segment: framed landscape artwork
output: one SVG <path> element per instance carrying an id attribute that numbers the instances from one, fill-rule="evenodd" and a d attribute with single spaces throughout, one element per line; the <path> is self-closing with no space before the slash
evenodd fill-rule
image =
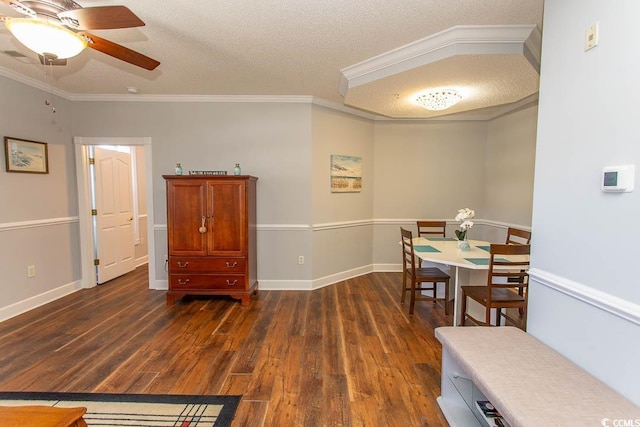
<path id="1" fill-rule="evenodd" d="M 362 158 L 358 157 L 339 155 L 331 155 L 331 192 L 335 193 L 356 192 L 360 192 L 362 187 Z"/>
<path id="2" fill-rule="evenodd" d="M 48 149 L 46 143 L 25 140 L 9 137 L 5 137 L 5 152 L 6 168 L 7 172 L 34 173 L 38 173 L 45 174 L 49 173 L 48 168 Z"/>

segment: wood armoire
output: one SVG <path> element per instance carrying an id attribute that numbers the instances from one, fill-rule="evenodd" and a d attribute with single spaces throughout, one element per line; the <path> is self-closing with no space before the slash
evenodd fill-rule
<path id="1" fill-rule="evenodd" d="M 227 295 L 241 300 L 242 305 L 249 305 L 251 294 L 258 292 L 256 246 L 256 177 L 242 175 L 238 176 L 184 175 L 163 175 L 166 181 L 167 193 L 168 286 L 167 305 L 174 305 L 175 299 L 188 295 Z"/>

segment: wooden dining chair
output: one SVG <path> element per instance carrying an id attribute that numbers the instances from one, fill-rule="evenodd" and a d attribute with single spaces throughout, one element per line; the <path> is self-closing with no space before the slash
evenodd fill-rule
<path id="1" fill-rule="evenodd" d="M 414 249 L 412 232 L 401 227 L 401 233 L 403 253 L 403 274 L 401 303 L 404 303 L 406 292 L 411 292 L 409 314 L 413 314 L 416 300 L 434 301 L 434 305 L 437 301 L 444 301 L 444 306 L 445 314 L 449 315 L 449 290 L 450 276 L 446 273 L 436 267 L 418 267 Z M 444 283 L 444 298 L 437 298 L 437 283 Z M 433 296 L 431 297 L 423 295 L 423 291 L 431 291 Z"/>
<path id="2" fill-rule="evenodd" d="M 491 244 L 489 266 L 486 286 L 461 286 L 462 302 L 461 306 L 462 316 L 461 327 L 468 321 L 476 325 L 487 326 L 500 326 L 502 317 L 522 329 L 526 329 L 528 273 L 530 249 L 530 245 Z M 485 317 L 483 321 L 473 317 L 467 312 L 467 297 L 484 306 L 485 310 Z M 518 314 L 517 318 L 505 310 L 518 308 Z M 491 312 L 495 308 L 495 325 L 491 325 Z"/>
<path id="3" fill-rule="evenodd" d="M 529 245 L 531 240 L 531 231 L 524 230 L 511 227 L 509 227 L 507 231 L 506 244 L 522 244 Z M 520 296 L 524 295 L 525 290 L 520 287 L 519 292 Z M 509 279 L 510 282 L 517 282 L 517 278 L 514 277 Z M 521 316 L 524 315 L 524 309 L 520 308 L 519 312 Z"/>
<path id="4" fill-rule="evenodd" d="M 446 221 L 426 221 L 418 220 L 417 223 L 418 237 L 446 237 Z"/>
<path id="5" fill-rule="evenodd" d="M 520 229 L 509 227 L 507 231 L 506 244 L 520 244 L 529 245 L 531 240 L 531 231 L 528 231 Z"/>

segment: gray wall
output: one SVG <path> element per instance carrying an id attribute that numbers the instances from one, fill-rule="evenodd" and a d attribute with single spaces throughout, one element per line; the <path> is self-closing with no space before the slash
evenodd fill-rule
<path id="1" fill-rule="evenodd" d="M 71 117 L 70 102 L 52 95 L 0 76 L 0 91 L 3 100 L 0 104 L 0 127 L 3 136 L 48 143 L 49 174 L 10 173 L 5 171 L 4 140 L 2 146 L 0 173 L 0 320 L 24 311 L 26 306 L 33 307 L 76 290 L 76 283 L 80 278 L 79 251 L 74 156 L 70 129 Z M 27 278 L 27 268 L 30 264 L 36 267 L 36 277 Z M 52 113 L 52 107 L 44 104 L 46 99 L 56 107 L 56 112 Z"/>
<path id="2" fill-rule="evenodd" d="M 640 212 L 640 193 L 637 176 L 635 192 L 619 194 L 603 193 L 600 189 L 602 167 L 634 163 L 639 174 L 640 148 L 638 134 L 637 101 L 640 95 L 637 79 L 640 74 L 640 57 L 632 47 L 640 40 L 640 34 L 636 31 L 640 2 L 629 0 L 610 2 L 594 0 L 546 0 L 545 5 L 533 214 L 535 241 L 532 250 L 529 332 L 571 359 L 640 405 L 640 290 L 637 273 L 639 229 L 635 223 Z M 584 51 L 585 28 L 599 21 L 600 45 L 589 51 Z"/>
<path id="3" fill-rule="evenodd" d="M 520 110 L 488 122 L 485 171 L 484 200 L 483 217 L 498 221 L 527 225 L 531 225 L 533 198 L 533 190 L 536 144 L 537 106 Z"/>
<path id="4" fill-rule="evenodd" d="M 357 275 L 364 269 L 372 270 L 373 227 L 371 221 L 373 214 L 374 182 L 373 125 L 371 121 L 325 108 L 316 106 L 313 111 L 312 134 L 312 220 L 313 226 L 312 249 L 313 260 L 312 275 L 317 284 L 313 287 L 334 281 L 332 275 L 338 273 L 348 276 Z M 363 187 L 359 193 L 332 193 L 330 187 L 330 158 L 332 154 L 362 157 L 362 175 Z"/>
<path id="5" fill-rule="evenodd" d="M 2 186 L 6 200 L 16 199 L 31 187 L 43 197 L 56 199 L 46 205 L 52 210 L 48 218 L 69 217 L 72 225 L 64 224 L 61 232 L 65 237 L 77 235 L 77 203 L 71 135 L 87 137 L 151 137 L 153 178 L 146 188 L 153 193 L 156 278 L 166 280 L 163 260 L 166 249 L 165 183 L 160 175 L 173 173 L 175 162 L 181 162 L 185 169 L 231 169 L 236 162 L 240 162 L 244 173 L 258 176 L 259 278 L 264 289 L 310 289 L 389 265 L 398 268 L 397 225 L 409 218 L 452 218 L 459 206 L 472 206 L 482 218 L 484 178 L 492 174 L 480 160 L 486 157 L 493 142 L 487 129 L 516 127 L 514 134 L 529 132 L 536 115 L 529 109 L 522 124 L 519 114 L 501 119 L 494 125 L 481 122 L 376 122 L 308 103 L 114 102 L 58 101 L 58 112 L 54 116 L 44 105 L 45 93 L 3 78 L 7 96 L 22 100 L 18 105 L 39 106 L 44 119 L 34 122 L 63 132 L 67 146 L 51 149 L 52 157 L 64 156 L 64 163 L 56 159 L 50 176 L 45 180 L 38 176 L 3 174 L 3 182 L 18 184 Z M 329 192 L 329 159 L 331 154 L 345 154 L 363 157 L 363 190 L 359 193 L 338 194 Z M 15 245 L 3 240 L 13 262 L 7 266 L 7 277 L 24 282 L 23 275 L 32 253 L 17 251 Z M 30 219 L 29 212 L 36 212 L 34 200 L 27 199 L 7 208 L 4 223 Z M 50 285 L 55 288 L 78 281 L 78 242 L 75 236 L 69 244 L 68 280 Z M 23 111 L 7 108 L 6 121 L 15 127 L 24 122 L 33 123 Z M 7 292 L 18 302 L 48 289 L 23 287 Z M 519 142 L 493 151 L 513 153 L 521 149 L 530 154 L 530 145 Z M 33 126 L 27 133 L 13 132 L 19 137 L 37 139 L 39 130 Z M 50 245 L 38 240 L 38 246 L 46 253 Z M 140 220 L 143 244 L 145 237 L 144 217 Z M 60 183 L 51 179 L 64 170 Z M 144 259 L 145 251 L 136 250 L 138 259 Z M 305 256 L 305 265 L 298 264 L 299 255 Z"/>
<path id="6" fill-rule="evenodd" d="M 155 287 L 167 286 L 163 260 L 166 249 L 165 183 L 161 174 L 173 174 L 175 162 L 180 162 L 186 170 L 232 170 L 234 163 L 241 163 L 243 173 L 258 176 L 258 276 L 262 289 L 312 289 L 367 272 L 399 268 L 398 225 L 419 218 L 452 219 L 459 207 L 472 206 L 492 229 L 498 227 L 486 216 L 484 195 L 487 177 L 500 181 L 500 171 L 487 171 L 487 165 L 492 156 L 522 156 L 532 152 L 533 135 L 508 144 L 509 134 L 525 134 L 535 127 L 535 107 L 489 122 L 442 122 L 374 121 L 299 100 L 288 102 L 247 102 L 61 101 L 57 111 L 65 113 L 66 121 L 56 125 L 64 131 L 66 145 L 52 155 L 64 157 L 63 180 L 48 188 L 45 196 L 56 198 L 50 208 L 61 210 L 46 217 L 70 217 L 59 235 L 52 239 L 0 225 L 4 237 L 31 242 L 23 247 L 4 239 L 3 251 L 12 262 L 5 265 L 4 276 L 26 283 L 26 266 L 31 264 L 35 246 L 47 257 L 64 237 L 70 249 L 55 253 L 67 261 L 55 258 L 61 278 L 43 288 L 19 286 L 16 291 L 8 281 L 0 280 L 0 289 L 20 304 L 36 297 L 46 300 L 48 288 L 72 291 L 79 276 L 77 201 L 71 137 L 150 137 L 152 142 L 151 163 L 143 166 L 154 173 L 146 186 L 153 196 L 153 237 L 155 241 Z M 359 155 L 363 160 L 363 190 L 359 193 L 330 193 L 330 154 Z M 9 80 L 1 79 L 19 105 L 32 97 L 34 106 L 43 104 L 43 92 Z M 22 176 L 17 183 L 19 191 L 3 185 L 19 178 L 2 173 L 2 190 L 21 194 L 39 190 L 40 177 Z M 29 219 L 28 201 L 7 207 L 4 222 Z M 9 116 L 14 126 L 32 122 L 25 111 Z M 14 136 L 36 139 L 40 129 L 32 129 Z M 506 214 L 501 220 L 516 223 L 522 218 Z M 478 225 L 471 232 L 483 235 L 483 225 Z M 298 264 L 298 256 L 304 256 L 305 264 Z M 52 120 L 48 111 L 42 118 Z"/>
<path id="7" fill-rule="evenodd" d="M 298 268 L 297 259 L 298 254 L 310 256 L 310 236 L 297 231 L 296 224 L 310 224 L 311 189 L 309 171 L 311 161 L 310 152 L 310 138 L 311 106 L 307 104 L 251 103 L 213 103 L 133 102 L 74 102 L 73 136 L 151 137 L 153 149 L 153 178 L 156 254 L 156 278 L 166 280 L 163 260 L 166 253 L 166 204 L 164 174 L 174 174 L 175 163 L 180 162 L 186 174 L 190 170 L 225 170 L 232 174 L 234 163 L 241 163 L 242 173 L 258 177 L 257 223 L 265 225 L 259 232 L 258 263 L 259 279 L 266 284 L 272 280 L 299 280 L 310 279 L 309 275 Z"/>

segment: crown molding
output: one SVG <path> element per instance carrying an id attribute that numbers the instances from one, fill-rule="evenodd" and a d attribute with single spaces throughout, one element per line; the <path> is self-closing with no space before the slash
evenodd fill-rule
<path id="1" fill-rule="evenodd" d="M 426 118 L 402 119 L 386 117 L 369 112 L 346 106 L 342 104 L 311 96 L 287 95 L 280 96 L 276 95 L 265 96 L 259 95 L 171 95 L 117 94 L 73 94 L 56 88 L 40 81 L 0 67 L 0 75 L 7 78 L 73 102 L 166 102 L 189 103 L 283 103 L 310 104 L 323 107 L 355 116 L 374 121 L 484 121 L 492 119 L 528 104 L 537 102 L 537 94 L 533 95 L 515 103 L 492 109 L 491 113 L 473 112 L 463 112 L 448 116 L 440 116 L 436 118 Z"/>
<path id="2" fill-rule="evenodd" d="M 378 120 L 384 117 L 372 113 L 346 106 L 342 104 L 314 97 L 312 101 L 312 104 L 319 106 L 346 113 L 355 116 L 371 120 Z"/>
<path id="3" fill-rule="evenodd" d="M 345 97 L 349 89 L 456 55 L 487 54 L 523 54 L 536 70 L 539 70 L 541 39 L 541 34 L 536 25 L 499 25 L 477 26 L 456 26 L 345 68 L 341 70 L 341 77 L 338 90 Z"/>
<path id="4" fill-rule="evenodd" d="M 266 96 L 262 95 L 182 95 L 122 94 L 72 94 L 69 98 L 73 101 L 98 102 L 171 102 L 194 103 L 299 103 L 308 104 L 312 102 L 312 96 L 284 95 L 270 95 Z"/>
<path id="5" fill-rule="evenodd" d="M 23 75 L 10 70 L 0 66 L 0 75 L 7 78 L 18 82 L 23 84 L 52 94 L 61 97 L 65 99 L 70 100 L 72 95 L 68 92 L 58 89 L 53 86 L 32 78 Z"/>

